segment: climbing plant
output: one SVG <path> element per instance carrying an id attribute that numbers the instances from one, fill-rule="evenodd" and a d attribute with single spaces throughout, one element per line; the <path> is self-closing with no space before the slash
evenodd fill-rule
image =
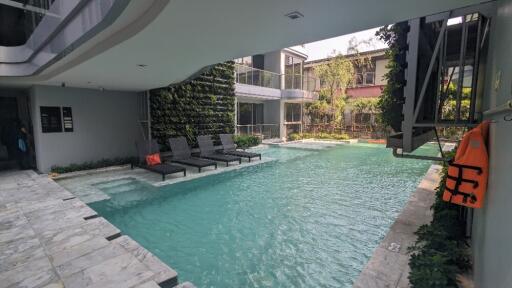
<path id="1" fill-rule="evenodd" d="M 196 146 L 196 135 L 217 135 L 223 133 L 234 133 L 235 102 L 234 85 L 234 64 L 231 60 L 214 66 L 190 81 L 150 91 L 151 127 L 152 135 L 163 147 L 167 147 L 167 139 L 171 137 L 185 136 L 190 145 Z"/>
<path id="2" fill-rule="evenodd" d="M 378 38 L 388 44 L 389 48 L 386 52 L 389 61 L 386 67 L 388 70 L 384 77 L 387 83 L 379 100 L 378 106 L 381 112 L 381 120 L 383 124 L 390 127 L 396 132 L 401 131 L 402 113 L 402 107 L 405 101 L 403 90 L 405 83 L 404 71 L 406 67 L 406 63 L 405 58 L 407 46 L 407 32 L 408 26 L 407 22 L 401 22 L 395 24 L 381 27 L 375 34 Z"/>

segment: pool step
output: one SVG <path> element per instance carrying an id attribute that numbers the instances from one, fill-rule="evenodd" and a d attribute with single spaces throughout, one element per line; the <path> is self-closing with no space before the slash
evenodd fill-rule
<path id="1" fill-rule="evenodd" d="M 195 288 L 197 287 L 190 282 L 185 282 L 180 284 L 179 283 L 176 287 L 175 285 L 175 288 Z"/>
<path id="2" fill-rule="evenodd" d="M 92 185 L 96 187 L 99 189 L 108 189 L 129 184 L 130 184 L 136 181 L 136 179 L 131 177 L 126 177 L 128 178 L 123 178 L 110 181 L 106 182 L 97 183 Z"/>
<path id="3" fill-rule="evenodd" d="M 138 180 L 134 178 L 125 178 L 109 182 L 96 184 L 94 186 L 98 189 L 105 193 L 112 195 L 113 194 L 140 190 L 146 188 L 144 184 Z"/>

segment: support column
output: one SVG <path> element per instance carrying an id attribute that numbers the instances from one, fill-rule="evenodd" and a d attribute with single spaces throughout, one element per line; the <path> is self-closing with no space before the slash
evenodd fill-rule
<path id="1" fill-rule="evenodd" d="M 285 113 L 285 101 L 281 100 L 280 103 L 279 113 L 280 117 L 279 123 L 280 135 L 281 140 L 286 141 L 287 136 L 286 133 L 285 118 L 286 114 Z"/>

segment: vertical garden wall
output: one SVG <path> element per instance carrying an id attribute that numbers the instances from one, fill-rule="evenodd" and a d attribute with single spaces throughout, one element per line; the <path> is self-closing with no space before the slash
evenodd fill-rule
<path id="1" fill-rule="evenodd" d="M 171 137 L 185 136 L 190 145 L 196 146 L 196 135 L 217 135 L 223 133 L 234 133 L 235 102 L 234 85 L 234 64 L 231 60 L 216 65 L 192 80 L 168 87 L 150 90 L 151 127 L 152 137 L 162 145 L 167 147 L 167 139 Z"/>

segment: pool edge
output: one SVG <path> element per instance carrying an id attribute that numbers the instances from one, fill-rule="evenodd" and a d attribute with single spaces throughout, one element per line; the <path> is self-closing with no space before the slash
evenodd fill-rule
<path id="1" fill-rule="evenodd" d="M 417 187 L 414 193 L 409 197 L 408 201 L 389 229 L 387 234 L 379 244 L 352 286 L 354 288 L 379 287 L 397 287 L 402 288 L 409 287 L 409 260 L 408 247 L 414 243 L 416 239 L 414 233 L 421 225 L 428 224 L 432 219 L 432 212 L 430 208 L 435 199 L 435 190 L 439 183 L 442 166 L 433 163 L 429 168 Z"/>

